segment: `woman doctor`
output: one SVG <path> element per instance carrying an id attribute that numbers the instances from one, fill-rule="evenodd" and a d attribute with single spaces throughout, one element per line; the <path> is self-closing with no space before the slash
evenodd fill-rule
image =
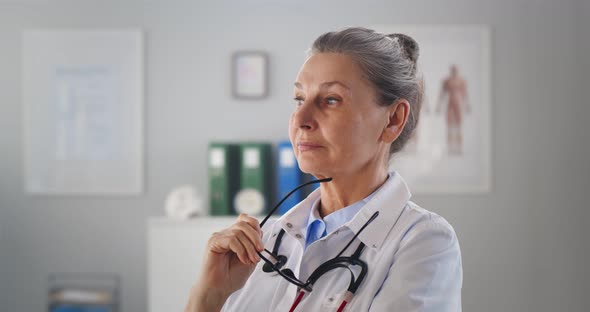
<path id="1" fill-rule="evenodd" d="M 418 206 L 410 200 L 410 191 L 400 175 L 394 171 L 388 173 L 388 162 L 391 156 L 401 150 L 417 125 L 423 93 L 422 80 L 417 75 L 418 44 L 410 37 L 400 34 L 384 35 L 365 28 L 348 28 L 343 30 L 324 34 L 316 39 L 294 83 L 295 107 L 290 119 L 289 136 L 301 170 L 325 181 L 309 196 L 276 221 L 267 223 L 261 228 L 257 219 L 241 214 L 235 224 L 211 236 L 200 279 L 192 289 L 185 312 L 226 311 L 436 311 L 461 311 L 462 266 L 459 244 L 452 226 L 443 218 Z"/>

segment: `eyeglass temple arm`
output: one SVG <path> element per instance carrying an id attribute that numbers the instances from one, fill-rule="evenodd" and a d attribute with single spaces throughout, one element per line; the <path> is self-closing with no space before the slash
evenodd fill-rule
<path id="1" fill-rule="evenodd" d="M 379 215 L 379 211 L 376 211 L 370 218 L 353 237 L 349 242 L 340 252 L 335 258 L 337 258 L 341 256 L 344 252 L 368 225 Z"/>
<path id="2" fill-rule="evenodd" d="M 324 178 L 326 179 L 322 179 L 310 181 L 302 184 L 297 187 L 290 192 L 277 204 L 275 206 L 268 214 L 260 223 L 260 227 L 262 227 L 272 215 L 278 208 L 288 197 L 301 188 L 308 185 L 316 183 L 328 182 L 332 180 L 332 178 Z"/>

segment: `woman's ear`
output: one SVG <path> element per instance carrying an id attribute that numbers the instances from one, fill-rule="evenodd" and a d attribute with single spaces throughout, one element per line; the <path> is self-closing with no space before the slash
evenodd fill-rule
<path id="1" fill-rule="evenodd" d="M 410 110 L 410 105 L 407 100 L 402 98 L 397 100 L 387 108 L 387 123 L 382 133 L 382 140 L 387 143 L 392 143 L 398 138 L 402 131 L 408 118 Z"/>

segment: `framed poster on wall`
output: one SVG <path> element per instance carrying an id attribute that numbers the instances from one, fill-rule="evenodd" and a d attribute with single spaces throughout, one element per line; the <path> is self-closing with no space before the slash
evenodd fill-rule
<path id="1" fill-rule="evenodd" d="M 258 99 L 265 98 L 268 93 L 268 57 L 265 52 L 257 51 L 237 51 L 232 56 L 232 93 L 235 98 L 244 99 Z"/>
<path id="2" fill-rule="evenodd" d="M 425 82 L 425 95 L 420 114 L 419 124 L 412 138 L 401 153 L 393 158 L 390 163 L 390 168 L 399 172 L 409 184 L 414 193 L 445 193 L 488 192 L 491 187 L 490 131 L 490 87 L 491 80 L 490 65 L 490 29 L 486 26 L 473 25 L 461 26 L 442 26 L 377 25 L 369 27 L 385 34 L 402 33 L 413 37 L 419 44 L 418 72 L 422 74 Z"/>
<path id="3" fill-rule="evenodd" d="M 143 36 L 140 30 L 39 30 L 24 30 L 22 37 L 22 98 L 24 106 L 25 160 L 25 188 L 28 193 L 53 195 L 62 194 L 90 195 L 95 194 L 139 194 L 143 187 Z"/>

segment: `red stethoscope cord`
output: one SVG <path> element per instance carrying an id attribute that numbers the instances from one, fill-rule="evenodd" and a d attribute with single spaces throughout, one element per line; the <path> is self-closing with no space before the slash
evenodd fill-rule
<path id="1" fill-rule="evenodd" d="M 347 304 L 347 301 L 343 301 L 337 311 L 338 312 L 342 312 Z"/>
<path id="2" fill-rule="evenodd" d="M 305 294 L 304 290 L 300 291 L 295 300 L 289 311 L 290 312 L 294 312 L 296 308 L 303 298 Z M 348 292 L 346 295 L 346 297 L 342 302 L 337 311 L 338 312 L 342 312 L 346 306 L 348 302 L 352 299 L 352 293 Z"/>
<path id="3" fill-rule="evenodd" d="M 347 291 L 345 294 L 344 298 L 342 302 L 337 311 L 337 312 L 341 312 L 344 311 L 345 306 L 346 308 L 347 303 L 351 301 L 354 295 L 354 293 L 350 291 Z"/>
<path id="4" fill-rule="evenodd" d="M 289 311 L 289 312 L 293 312 L 302 299 L 304 295 L 305 294 L 303 290 L 301 291 L 300 291 L 294 302 Z"/>

